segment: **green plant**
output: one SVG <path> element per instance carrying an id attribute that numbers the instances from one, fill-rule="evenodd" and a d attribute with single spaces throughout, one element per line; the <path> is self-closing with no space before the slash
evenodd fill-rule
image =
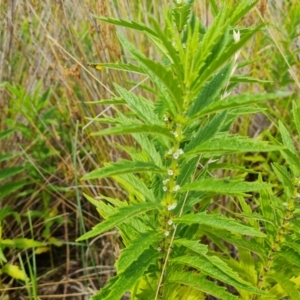
<path id="1" fill-rule="evenodd" d="M 237 82 L 256 82 L 253 78 L 232 75 L 236 69 L 239 51 L 256 32 L 262 29 L 262 25 L 251 28 L 239 28 L 236 24 L 257 2 L 245 0 L 236 5 L 229 1 L 219 9 L 215 1 L 211 1 L 215 22 L 207 29 L 191 10 L 192 1 L 174 1 L 174 7 L 166 13 L 164 31 L 155 20 L 150 18 L 151 28 L 141 23 L 99 17 L 103 21 L 144 32 L 162 54 L 162 62 L 155 62 L 145 56 L 123 37 L 118 35 L 120 41 L 135 63 L 98 64 L 99 66 L 138 73 L 149 78 L 153 84 L 147 86 L 147 91 L 155 89 L 155 99 L 149 99 L 116 85 L 118 96 L 103 104 L 115 103 L 116 117 L 104 116 L 96 120 L 111 126 L 93 134 L 97 136 L 110 135 L 131 135 L 136 142 L 136 146 L 118 146 L 130 156 L 131 160 L 122 160 L 109 164 L 84 176 L 83 181 L 111 177 L 127 191 L 126 199 L 114 199 L 102 195 L 103 202 L 86 195 L 87 199 L 94 204 L 105 220 L 79 239 L 83 240 L 100 234 L 114 227 L 119 229 L 125 247 L 116 263 L 117 275 L 92 299 L 120 299 L 125 292 L 130 291 L 132 299 L 204 299 L 205 295 L 212 295 L 221 299 L 259 299 L 289 296 L 293 299 L 299 299 L 296 287 L 292 290 L 284 286 L 292 286 L 299 279 L 293 279 L 299 268 L 295 265 L 286 278 L 278 266 L 271 263 L 284 243 L 282 237 L 289 233 L 283 229 L 294 207 L 285 206 L 277 199 L 275 207 L 270 206 L 268 197 L 272 197 L 272 185 L 263 182 L 260 175 L 257 180 L 249 182 L 244 179 L 252 170 L 222 161 L 223 156 L 249 152 L 283 151 L 288 162 L 297 159 L 290 148 L 292 144 L 283 132 L 283 145 L 268 143 L 229 133 L 230 127 L 238 116 L 263 111 L 259 103 L 285 96 L 287 94 L 252 94 L 234 95 L 232 90 Z M 291 181 L 288 197 L 298 197 L 295 193 L 299 185 L 295 178 L 279 166 L 274 165 L 274 171 L 282 182 Z M 221 201 L 228 201 L 233 208 L 221 214 Z M 260 206 L 259 210 L 253 213 L 247 201 L 256 201 Z M 234 177 L 224 178 L 216 176 L 229 169 Z M 131 110 L 127 114 L 118 109 L 116 105 L 125 105 Z M 276 210 L 275 218 L 271 218 L 271 210 Z M 275 273 L 264 271 L 273 267 Z M 295 229 L 294 246 L 298 236 Z"/>

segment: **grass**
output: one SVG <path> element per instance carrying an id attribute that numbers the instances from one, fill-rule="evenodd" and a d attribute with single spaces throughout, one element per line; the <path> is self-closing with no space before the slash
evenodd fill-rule
<path id="1" fill-rule="evenodd" d="M 95 196 L 101 193 L 111 197 L 121 197 L 125 194 L 118 185 L 104 178 L 96 185 L 80 181 L 81 177 L 108 161 L 116 161 L 120 155 L 120 151 L 114 148 L 115 142 L 131 141 L 128 137 L 96 137 L 89 134 L 98 129 L 100 124 L 86 120 L 104 113 L 103 107 L 89 102 L 109 98 L 114 92 L 113 82 L 131 89 L 130 81 L 137 80 L 136 75 L 104 70 L 100 72 L 87 67 L 87 62 L 106 62 L 119 61 L 124 54 L 117 41 L 114 27 L 97 21 L 92 15 L 110 16 L 148 23 L 148 11 L 157 18 L 161 12 L 160 7 L 171 1 L 97 1 L 27 1 L 13 3 L 0 1 L 2 17 L 0 23 L 1 57 L 0 82 L 5 83 L 0 90 L 0 132 L 10 129 L 16 130 L 12 134 L 0 140 L 0 154 L 11 154 L 12 158 L 0 161 L 0 170 L 7 170 L 12 167 L 21 167 L 20 171 L 0 181 L 0 186 L 20 182 L 19 188 L 2 197 L 0 211 L 9 208 L 15 213 L 1 216 L 2 239 L 14 239 L 23 237 L 50 244 L 43 254 L 37 254 L 29 247 L 5 249 L 4 254 L 8 262 L 25 270 L 31 280 L 26 282 L 14 279 L 7 274 L 2 274 L 0 300 L 8 296 L 18 299 L 44 299 L 56 297 L 60 299 L 86 299 L 101 287 L 114 272 L 113 263 L 120 252 L 117 231 L 102 235 L 89 242 L 77 244 L 73 241 L 100 221 L 97 212 L 82 196 L 83 191 Z M 240 55 L 245 59 L 253 59 L 254 63 L 249 68 L 249 76 L 269 81 L 258 86 L 240 85 L 235 92 L 265 90 L 271 92 L 284 88 L 299 97 L 299 39 L 296 31 L 300 9 L 297 0 L 287 1 L 277 1 L 267 4 L 263 1 L 244 22 L 251 25 L 262 19 L 270 23 L 267 31 L 260 32 Z M 268 112 L 257 117 L 246 120 L 242 117 L 233 130 L 247 134 L 259 135 L 261 139 L 270 139 L 278 134 L 278 120 L 290 126 L 290 102 L 286 100 L 267 104 Z M 249 155 L 236 157 L 240 165 L 257 165 L 269 178 L 267 161 L 281 162 L 281 158 L 272 153 L 265 157 Z M 155 58 L 152 50 L 147 41 L 140 35 L 123 32 L 132 43 L 139 45 L 139 49 L 148 56 Z M 205 2 L 198 0 L 197 10 L 206 24 L 210 22 L 211 16 Z M 113 104 L 104 112 L 112 117 L 115 113 Z M 299 150 L 299 141 L 294 140 Z"/>

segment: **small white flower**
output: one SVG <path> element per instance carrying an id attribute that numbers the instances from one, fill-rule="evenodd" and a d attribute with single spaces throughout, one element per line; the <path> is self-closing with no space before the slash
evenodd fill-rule
<path id="1" fill-rule="evenodd" d="M 167 122 L 168 121 L 169 121 L 168 117 L 165 115 L 164 114 L 163 120 Z"/>
<path id="2" fill-rule="evenodd" d="M 177 203 L 174 203 L 172 204 L 167 207 L 168 211 L 174 210 L 177 206 Z"/>
<path id="3" fill-rule="evenodd" d="M 163 191 L 166 192 L 167 191 L 167 187 L 165 186 L 163 186 Z"/>
<path id="4" fill-rule="evenodd" d="M 179 157 L 179 156 L 178 152 L 177 152 L 173 154 L 173 157 L 176 161 Z"/>
<path id="5" fill-rule="evenodd" d="M 237 31 L 233 30 L 233 36 L 234 40 L 236 43 L 240 41 L 240 31 L 239 30 Z"/>
<path id="6" fill-rule="evenodd" d="M 173 176 L 174 174 L 173 170 L 168 170 L 168 174 L 169 176 Z"/>
<path id="7" fill-rule="evenodd" d="M 174 192 L 177 192 L 180 188 L 179 184 L 178 186 L 177 184 L 173 189 Z"/>
<path id="8" fill-rule="evenodd" d="M 181 148 L 177 151 L 179 155 L 182 155 L 184 152 Z"/>
<path id="9" fill-rule="evenodd" d="M 169 236 L 170 232 L 168 231 L 164 232 L 165 237 L 166 236 Z"/>
<path id="10" fill-rule="evenodd" d="M 168 222 L 168 226 L 169 224 L 171 226 L 173 223 L 172 219 L 171 221 L 170 219 Z"/>
<path id="11" fill-rule="evenodd" d="M 160 252 L 162 250 L 161 247 L 158 247 L 157 250 L 158 251 Z"/>
<path id="12" fill-rule="evenodd" d="M 168 155 L 172 155 L 173 152 L 171 148 L 168 152 Z"/>
<path id="13" fill-rule="evenodd" d="M 173 131 L 172 130 L 172 134 L 176 137 L 178 137 L 178 133 Z"/>
<path id="14" fill-rule="evenodd" d="M 167 179 L 163 180 L 163 185 L 166 185 L 168 183 L 169 179 L 168 177 Z"/>

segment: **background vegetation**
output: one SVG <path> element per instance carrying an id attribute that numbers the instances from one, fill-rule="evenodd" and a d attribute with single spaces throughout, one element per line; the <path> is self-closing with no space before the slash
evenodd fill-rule
<path id="1" fill-rule="evenodd" d="M 82 196 L 83 192 L 96 196 L 98 192 L 111 197 L 121 197 L 124 192 L 117 184 L 107 179 L 99 181 L 97 185 L 79 181 L 81 177 L 108 161 L 114 161 L 126 154 L 113 147 L 115 143 L 131 143 L 129 137 L 96 137 L 88 134 L 99 129 L 99 124 L 90 121 L 85 117 L 94 117 L 104 113 L 113 115 L 113 110 L 89 103 L 110 97 L 114 91 L 112 83 L 117 83 L 129 89 L 137 76 L 120 72 L 105 70 L 98 72 L 87 67 L 87 62 L 111 62 L 119 60 L 124 53 L 117 40 L 114 26 L 100 22 L 91 15 L 109 16 L 148 23 L 149 13 L 162 22 L 161 10 L 172 1 L 104 1 L 50 1 L 1 1 L 0 36 L 0 117 L 0 226 L 1 231 L 0 258 L 2 266 L 0 299 L 44 299 L 56 297 L 60 299 L 88 299 L 90 295 L 104 285 L 107 279 L 114 274 L 113 262 L 119 256 L 118 233 L 113 231 L 86 242 L 74 243 L 75 239 L 99 222 L 99 217 L 94 208 Z M 238 86 L 237 93 L 286 90 L 292 93 L 291 99 L 299 97 L 299 42 L 300 6 L 297 0 L 267 2 L 262 0 L 243 21 L 247 27 L 263 20 L 269 22 L 267 29 L 258 33 L 241 52 L 241 60 L 253 60 L 247 71 L 250 76 L 263 80 L 260 85 L 243 84 Z M 299 151 L 299 140 L 291 120 L 291 101 L 286 99 L 265 103 L 266 112 L 250 117 L 241 117 L 231 131 L 265 140 L 271 140 L 279 135 L 278 126 L 280 120 L 287 127 Z M 264 154 L 248 153 L 231 158 L 237 165 L 250 167 L 263 172 L 265 181 L 271 181 L 274 175 L 269 162 L 283 163 L 283 159 L 278 152 Z M 130 31 L 121 32 L 144 53 L 154 59 L 156 54 L 143 36 Z M 195 9 L 205 25 L 209 25 L 212 19 L 209 6 L 210 1 L 195 1 Z M 225 198 L 220 204 L 220 208 L 227 210 Z"/>

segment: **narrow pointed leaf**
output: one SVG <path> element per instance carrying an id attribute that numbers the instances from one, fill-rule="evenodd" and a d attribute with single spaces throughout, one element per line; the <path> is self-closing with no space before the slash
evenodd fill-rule
<path id="1" fill-rule="evenodd" d="M 177 245 L 185 246 L 187 248 L 201 255 L 205 255 L 208 251 L 208 246 L 203 244 L 201 244 L 197 241 L 185 239 L 178 239 L 174 241 L 174 244 Z"/>
<path id="2" fill-rule="evenodd" d="M 157 117 L 157 116 L 154 112 L 154 106 L 153 102 L 141 97 L 139 97 L 117 85 L 115 85 L 117 90 L 120 95 L 126 102 L 131 109 L 131 110 L 135 112 L 138 117 L 142 118 L 146 123 L 146 120 L 148 124 L 159 124 L 160 122 Z"/>
<path id="3" fill-rule="evenodd" d="M 110 18 L 99 16 L 94 15 L 94 17 L 108 23 L 136 30 L 141 31 L 143 31 L 155 36 L 156 36 L 156 33 L 151 29 L 149 27 L 142 23 L 138 23 L 133 21 L 122 20 L 118 19 Z"/>
<path id="4" fill-rule="evenodd" d="M 196 289 L 200 290 L 206 294 L 211 295 L 223 300 L 234 300 L 241 299 L 231 294 L 226 291 L 226 288 L 216 285 L 216 283 L 208 280 L 203 276 L 200 276 L 194 273 L 190 272 L 185 272 L 181 271 L 183 272 L 177 272 L 171 275 L 170 279 L 168 281 L 172 282 L 176 282 L 180 284 L 186 285 Z"/>
<path id="5" fill-rule="evenodd" d="M 94 133 L 93 135 L 97 136 L 108 135 L 121 135 L 125 134 L 142 133 L 149 133 L 162 135 L 172 140 L 175 140 L 175 137 L 173 133 L 172 133 L 166 128 L 156 125 L 149 125 L 138 124 L 134 125 L 127 125 L 119 126 L 108 128 L 98 132 Z"/>
<path id="6" fill-rule="evenodd" d="M 223 262 L 219 259 L 216 261 L 214 261 L 214 258 L 198 256 L 181 256 L 170 261 L 186 265 L 190 267 L 196 268 L 196 269 L 213 278 L 217 279 L 221 281 L 237 288 L 243 289 L 254 293 L 261 294 L 265 294 L 265 293 L 252 286 L 247 282 L 242 279 Z"/>
<path id="7" fill-rule="evenodd" d="M 218 229 L 224 229 L 234 233 L 251 236 L 261 237 L 265 237 L 265 234 L 262 233 L 249 226 L 247 226 L 233 219 L 228 218 L 224 216 L 212 214 L 206 214 L 206 212 L 203 212 L 192 215 L 185 215 L 180 217 L 173 220 L 175 223 L 192 224 L 204 225 L 212 227 Z"/>
<path id="8" fill-rule="evenodd" d="M 118 273 L 121 273 L 125 271 L 133 262 L 137 260 L 140 255 L 147 249 L 149 248 L 149 246 L 157 243 L 161 237 L 162 233 L 155 231 L 148 231 L 150 232 L 142 233 L 140 237 L 131 242 L 131 243 L 128 247 L 123 249 L 121 252 L 121 254 L 116 263 L 116 267 L 118 271 Z"/>
<path id="9" fill-rule="evenodd" d="M 292 109 L 294 123 L 295 123 L 298 134 L 299 137 L 300 135 L 300 109 L 296 103 L 297 102 L 293 101 L 293 111 Z"/>
<path id="10" fill-rule="evenodd" d="M 180 188 L 179 192 L 191 191 L 189 190 L 208 192 L 214 194 L 230 195 L 243 196 L 244 193 L 262 190 L 272 186 L 272 185 L 264 183 L 254 182 L 246 182 L 238 180 L 217 179 L 211 178 L 206 178 L 204 179 L 198 180 L 187 184 Z"/>
<path id="11" fill-rule="evenodd" d="M 132 263 L 124 272 L 120 274 L 104 288 L 98 294 L 93 296 L 91 300 L 120 300 L 124 293 L 130 290 L 138 281 L 142 277 L 144 273 L 148 268 L 149 266 L 155 262 L 155 260 L 159 258 L 160 254 L 157 250 L 151 248 L 146 250 L 143 254 L 139 256 L 137 260 Z"/>
<path id="12" fill-rule="evenodd" d="M 110 163 L 105 166 L 102 168 L 91 172 L 85 175 L 82 179 L 83 180 L 97 179 L 107 177 L 129 173 L 148 172 L 153 172 L 162 173 L 166 172 L 166 171 L 160 168 L 153 163 L 147 162 L 142 162 L 125 160 L 121 160 L 121 161 L 114 163 Z"/>
<path id="13" fill-rule="evenodd" d="M 273 100 L 288 96 L 290 94 L 286 93 L 279 93 L 277 94 L 247 94 L 230 96 L 222 100 L 217 101 L 208 106 L 199 112 L 194 116 L 193 115 L 193 119 L 196 119 L 204 115 L 209 114 L 228 109 L 232 108 L 236 108 L 247 105 L 251 105 L 255 103 L 263 102 L 269 100 Z"/>
<path id="14" fill-rule="evenodd" d="M 129 42 L 119 35 L 119 39 L 122 44 L 138 61 L 143 67 L 148 76 L 152 79 L 161 93 L 164 98 L 165 103 L 170 108 L 171 112 L 175 114 L 176 110 L 173 103 L 175 103 L 179 112 L 182 108 L 182 102 L 181 91 L 179 87 L 179 81 L 174 77 L 172 72 L 162 65 L 146 57 L 140 52 Z"/>
<path id="15" fill-rule="evenodd" d="M 205 153 L 210 153 L 215 156 L 220 156 L 226 154 L 249 152 L 265 152 L 282 150 L 284 147 L 277 145 L 271 145 L 270 143 L 249 138 L 238 136 L 232 136 L 223 136 L 209 140 L 203 143 L 186 153 L 184 155 L 191 155 Z"/>
<path id="16" fill-rule="evenodd" d="M 145 74 L 144 70 L 137 66 L 129 63 L 125 64 L 126 63 L 117 62 L 115 63 L 90 63 L 87 65 L 97 69 L 100 68 L 105 68 L 118 70 L 125 71 L 133 72 L 134 73 Z"/>
<path id="17" fill-rule="evenodd" d="M 191 140 L 189 144 L 184 148 L 185 152 L 187 152 L 195 148 L 202 143 L 203 143 L 209 140 L 214 137 L 214 135 L 218 133 L 223 125 L 227 115 L 226 111 L 223 112 L 217 115 L 204 126 L 204 128 L 201 128 Z"/>
<path id="18" fill-rule="evenodd" d="M 92 230 L 83 235 L 77 239 L 77 241 L 81 241 L 95 236 L 100 234 L 112 228 L 117 226 L 135 216 L 146 213 L 148 211 L 156 209 L 159 209 L 160 205 L 156 203 L 149 203 L 145 202 L 147 203 L 140 203 L 125 207 L 121 207 L 118 211 L 118 212 L 113 215 L 112 215 L 107 219 L 101 223 L 93 227 Z"/>

